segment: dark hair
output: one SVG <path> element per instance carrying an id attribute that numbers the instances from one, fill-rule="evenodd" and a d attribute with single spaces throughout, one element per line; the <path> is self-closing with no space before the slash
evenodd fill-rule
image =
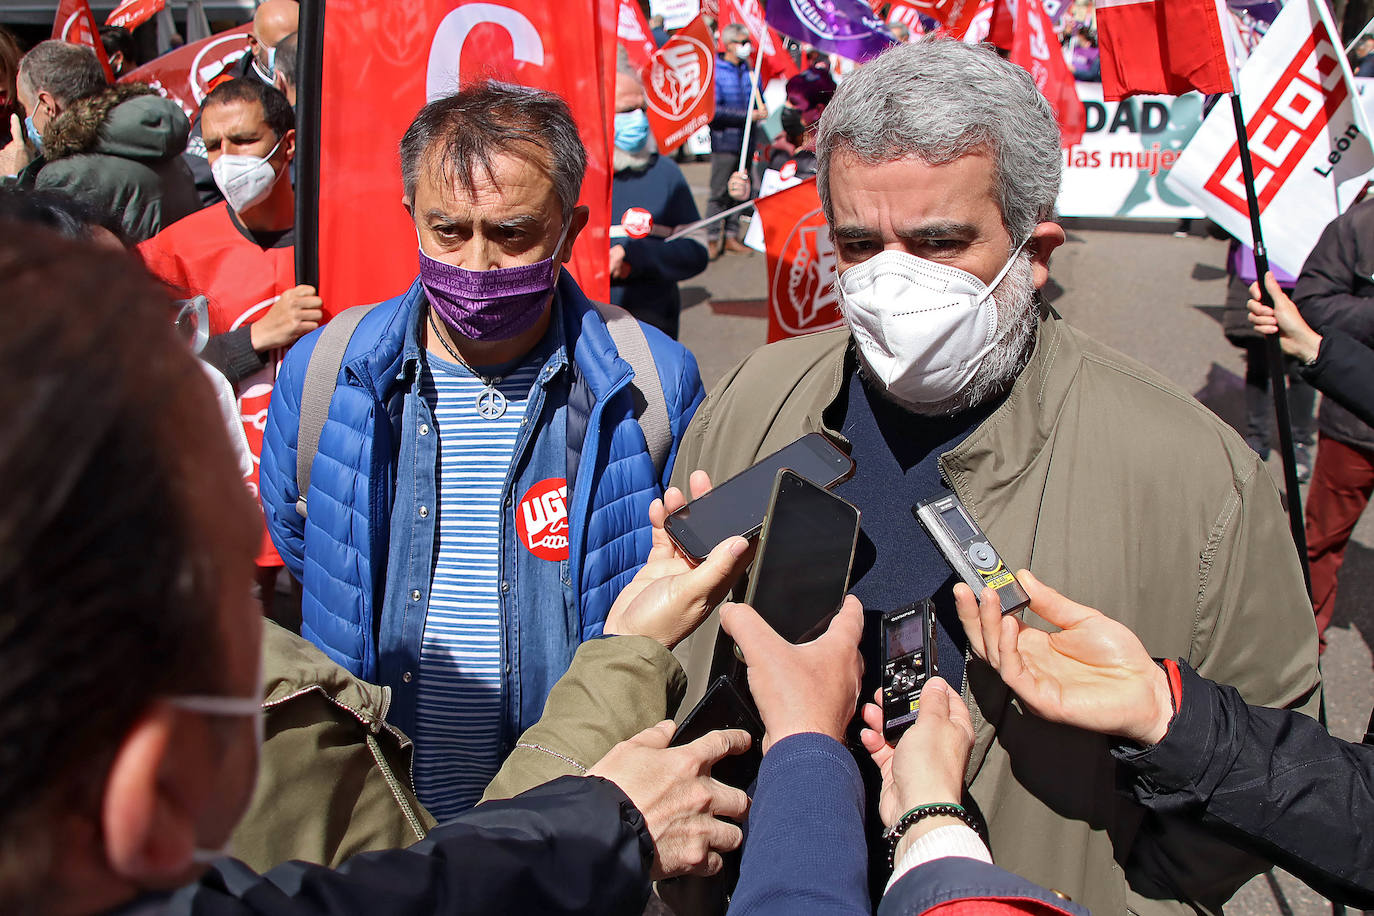
<path id="1" fill-rule="evenodd" d="M 17 79 L 20 60 L 23 56 L 18 40 L 10 30 L 0 24 L 0 91 L 5 91 L 8 98 L 7 106 L 0 108 L 1 115 L 18 109 L 17 94 Z"/>
<path id="2" fill-rule="evenodd" d="M 107 55 L 112 56 L 117 52 L 122 52 L 124 61 L 127 66 L 132 68 L 138 64 L 138 54 L 136 45 L 132 32 L 120 26 L 100 25 L 98 29 L 101 43 Z"/>
<path id="3" fill-rule="evenodd" d="M 187 692 L 222 692 L 222 596 L 249 583 L 227 579 L 230 557 L 252 557 L 261 526 L 236 468 L 223 421 L 203 372 L 172 327 L 172 301 L 134 256 L 64 239 L 32 226 L 0 221 L 0 464 L 7 495 L 0 503 L 0 734 L 0 895 L 8 912 L 40 911 L 63 852 L 54 846 L 58 826 L 67 815 L 97 820 L 106 767 L 124 735 L 157 696 Z"/>
<path id="4" fill-rule="evenodd" d="M 92 236 L 92 227 L 99 226 L 109 230 L 123 243 L 127 243 L 120 220 L 110 212 L 104 211 L 90 203 L 59 191 L 0 187 L 0 218 L 45 227 L 68 239 L 89 240 Z"/>
<path id="5" fill-rule="evenodd" d="M 279 139 L 296 126 L 295 115 L 286 97 L 281 91 L 254 78 L 240 77 L 219 84 L 206 96 L 201 105 L 201 111 L 215 104 L 227 104 L 240 101 L 258 103 L 263 111 L 266 124 Z"/>
<path id="6" fill-rule="evenodd" d="M 475 186 L 474 171 L 480 166 L 490 179 L 494 174 L 493 156 L 503 153 L 529 159 L 547 168 L 565 216 L 575 207 L 586 169 L 586 152 L 567 103 L 552 93 L 492 80 L 483 80 L 424 106 L 407 129 L 399 145 L 404 194 L 413 201 L 420 168 L 433 148 L 438 156 L 428 163 L 440 167 L 445 178 L 455 178 L 466 193 L 473 193 Z"/>
<path id="7" fill-rule="evenodd" d="M 283 76 L 288 85 L 295 87 L 299 86 L 297 70 L 298 33 L 292 33 L 279 41 L 275 47 L 274 69 Z"/>
<path id="8" fill-rule="evenodd" d="M 108 88 L 105 72 L 91 48 L 56 40 L 46 40 L 39 43 L 21 59 L 18 77 L 23 80 L 31 95 L 43 90 L 51 93 L 61 104 L 66 105 L 98 93 Z"/>

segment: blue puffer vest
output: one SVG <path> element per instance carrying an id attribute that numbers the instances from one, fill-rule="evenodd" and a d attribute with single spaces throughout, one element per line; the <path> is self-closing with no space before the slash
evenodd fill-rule
<path id="1" fill-rule="evenodd" d="M 296 449 L 303 378 L 320 331 L 304 336 L 286 355 L 276 383 L 265 429 L 260 472 L 260 493 L 271 536 L 286 565 L 303 586 L 303 633 L 336 662 L 363 679 L 377 682 L 377 615 L 382 604 L 406 382 L 400 377 L 406 329 L 426 300 L 417 281 L 405 294 L 379 305 L 362 319 L 347 348 L 312 469 L 306 520 L 297 513 Z M 556 291 L 572 373 L 566 423 L 571 581 L 579 585 L 579 615 L 583 640 L 599 635 L 611 603 L 646 558 L 651 541 L 647 507 L 666 487 L 681 438 L 704 393 L 695 359 L 687 349 L 651 327 L 643 328 L 659 372 L 674 438 L 663 473 L 655 475 L 643 434 L 633 414 L 630 364 L 620 358 L 603 319 L 567 273 L 562 272 Z"/>

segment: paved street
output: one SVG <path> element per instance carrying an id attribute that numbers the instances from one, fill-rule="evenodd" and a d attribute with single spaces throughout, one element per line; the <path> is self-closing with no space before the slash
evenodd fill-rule
<path id="1" fill-rule="evenodd" d="M 1220 313 L 1225 296 L 1225 243 L 1195 236 L 1176 238 L 1172 226 L 1155 224 L 1132 231 L 1100 225 L 1089 226 L 1069 223 L 1069 242 L 1055 254 L 1049 296 L 1060 313 L 1090 334 L 1165 374 L 1234 426 L 1242 422 L 1243 357 L 1240 351 L 1229 345 L 1221 334 Z M 696 353 L 707 388 L 766 338 L 764 256 L 731 254 L 712 264 L 705 273 L 683 285 L 682 340 Z M 1374 641 L 1374 524 L 1367 513 L 1348 548 L 1335 619 L 1323 665 L 1331 730 L 1341 738 L 1360 740 L 1374 702 L 1370 646 Z M 1289 875 L 1259 876 L 1242 890 L 1226 912 L 1250 916 L 1326 914 L 1332 908 Z M 702 208 L 709 169 L 705 164 L 690 164 L 683 168 Z M 1282 472 L 1276 455 L 1268 463 L 1281 491 Z"/>

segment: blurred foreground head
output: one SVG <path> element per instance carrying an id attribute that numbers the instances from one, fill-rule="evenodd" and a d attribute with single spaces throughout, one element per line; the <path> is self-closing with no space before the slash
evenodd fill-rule
<path id="1" fill-rule="evenodd" d="M 172 326 L 173 310 L 164 292 L 128 254 L 66 239 L 29 225 L 0 221 L 0 478 L 7 484 L 0 512 L 0 762 L 0 912 L 86 913 L 111 908 L 148 889 L 175 887 L 195 874 L 195 849 L 220 846 L 248 799 L 257 762 L 252 722 L 248 718 L 192 711 L 172 698 L 180 695 L 255 696 L 260 622 L 248 590 L 258 523 L 235 464 L 208 382 Z"/>

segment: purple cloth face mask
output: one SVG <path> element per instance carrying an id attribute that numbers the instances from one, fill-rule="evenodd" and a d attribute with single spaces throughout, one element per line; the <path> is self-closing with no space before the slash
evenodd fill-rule
<path id="1" fill-rule="evenodd" d="M 553 255 L 534 264 L 484 270 L 472 270 L 448 264 L 429 256 L 418 247 L 420 282 L 430 306 L 446 325 L 468 339 L 494 341 L 511 339 L 531 328 L 541 317 L 552 293 L 560 267 L 555 258 L 563 247 L 569 224 L 565 224 Z"/>

